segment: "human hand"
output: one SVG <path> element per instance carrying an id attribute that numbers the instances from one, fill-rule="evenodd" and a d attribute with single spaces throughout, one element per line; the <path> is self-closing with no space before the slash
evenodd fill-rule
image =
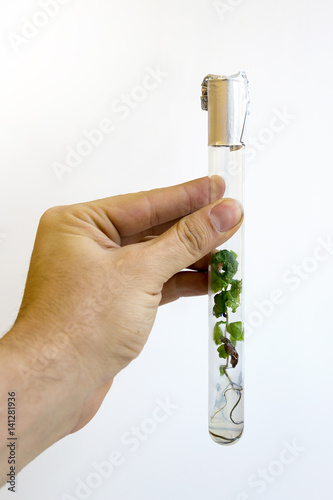
<path id="1" fill-rule="evenodd" d="M 215 175 L 212 179 L 204 178 L 167 188 L 133 194 L 112 197 L 91 202 L 52 208 L 42 216 L 37 233 L 22 304 L 14 328 L 2 339 L 21 352 L 27 351 L 33 360 L 33 351 L 39 352 L 52 343 L 58 332 L 66 335 L 68 341 L 65 349 L 61 350 L 47 368 L 48 379 L 66 380 L 67 391 L 75 390 L 77 398 L 67 432 L 78 430 L 89 421 L 98 409 L 116 374 L 138 356 L 147 340 L 155 319 L 158 306 L 183 296 L 207 293 L 207 254 L 231 237 L 242 224 L 243 210 L 235 200 L 225 199 L 209 205 L 211 184 L 215 183 L 214 190 L 221 197 L 224 192 L 224 181 Z M 182 270 L 190 267 L 200 272 Z"/>

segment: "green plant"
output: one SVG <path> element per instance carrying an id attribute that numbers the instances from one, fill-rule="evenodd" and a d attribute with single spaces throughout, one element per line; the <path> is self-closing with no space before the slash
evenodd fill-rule
<path id="1" fill-rule="evenodd" d="M 220 366 L 220 372 L 221 376 L 225 375 L 230 362 L 233 369 L 237 364 L 239 356 L 236 347 L 237 341 L 244 341 L 244 329 L 241 321 L 229 322 L 229 317 L 231 313 L 235 313 L 240 304 L 240 295 L 242 291 L 242 280 L 236 280 L 234 277 L 238 269 L 238 265 L 237 256 L 235 252 L 224 249 L 213 254 L 211 264 L 211 291 L 215 293 L 214 300 L 213 315 L 217 318 L 223 317 L 224 319 L 217 322 L 214 327 L 213 338 L 217 346 L 217 350 L 220 358 L 226 359 L 226 364 Z"/>

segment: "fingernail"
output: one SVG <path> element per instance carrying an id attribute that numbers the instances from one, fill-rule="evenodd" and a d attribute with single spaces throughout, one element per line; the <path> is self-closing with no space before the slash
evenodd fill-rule
<path id="1" fill-rule="evenodd" d="M 210 211 L 209 216 L 212 222 L 216 228 L 219 232 L 225 232 L 231 229 L 238 224 L 243 216 L 243 208 L 240 202 L 236 200 L 232 199 L 224 199 L 213 206 Z"/>

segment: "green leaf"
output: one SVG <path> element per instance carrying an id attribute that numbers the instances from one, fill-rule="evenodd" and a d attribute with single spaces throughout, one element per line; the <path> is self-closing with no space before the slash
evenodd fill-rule
<path id="1" fill-rule="evenodd" d="M 216 264 L 223 263 L 221 264 L 229 263 L 229 262 L 233 264 L 237 259 L 237 255 L 235 252 L 227 250 L 228 249 L 223 249 L 213 253 L 212 258 L 212 264 Z"/>
<path id="2" fill-rule="evenodd" d="M 212 267 L 211 270 L 211 289 L 213 293 L 216 293 L 226 288 L 229 285 L 222 278 L 221 274 L 219 271 Z"/>
<path id="3" fill-rule="evenodd" d="M 216 317 L 220 317 L 221 315 L 226 313 L 228 308 L 230 308 L 234 314 L 236 311 L 240 303 L 240 299 L 232 294 L 230 290 L 226 291 L 222 291 L 214 296 L 214 306 L 213 313 Z"/>
<path id="4" fill-rule="evenodd" d="M 219 353 L 219 357 L 222 358 L 227 358 L 228 355 L 225 349 L 225 347 L 223 344 L 221 345 L 217 348 L 217 350 Z"/>
<path id="5" fill-rule="evenodd" d="M 221 376 L 225 375 L 225 370 L 227 367 L 227 365 L 220 365 L 219 370 L 220 368 L 220 374 Z"/>
<path id="6" fill-rule="evenodd" d="M 213 312 L 214 316 L 218 318 L 227 312 L 227 306 L 226 302 L 228 298 L 227 292 L 223 291 L 214 296 L 214 304 Z"/>
<path id="7" fill-rule="evenodd" d="M 214 327 L 213 334 L 213 338 L 216 345 L 220 345 L 221 343 L 221 338 L 223 335 L 223 333 L 219 325 L 219 323 L 216 323 Z"/>
<path id="8" fill-rule="evenodd" d="M 237 340 L 242 341 L 244 340 L 244 332 L 243 325 L 241 321 L 239 321 L 237 322 L 229 323 L 226 329 L 229 334 L 230 332 L 231 337 L 232 337 Z"/>
<path id="9" fill-rule="evenodd" d="M 226 303 L 227 307 L 231 308 L 231 309 L 233 313 L 236 312 L 237 309 L 240 303 L 239 298 L 240 297 L 236 298 L 231 294 L 231 291 L 224 292 L 228 295 L 226 295 Z"/>
<path id="10" fill-rule="evenodd" d="M 219 272 L 221 279 L 228 284 L 230 283 L 233 277 L 237 273 L 238 267 L 237 255 L 235 252 L 224 249 L 213 254 L 211 264 L 212 270 Z M 222 271 L 219 270 L 222 265 Z"/>
<path id="11" fill-rule="evenodd" d="M 241 292 L 242 292 L 242 280 L 235 280 L 233 279 L 231 283 L 230 292 L 233 296 L 233 297 L 239 301 L 239 297 Z"/>
<path id="12" fill-rule="evenodd" d="M 231 342 L 234 346 L 235 348 L 237 344 L 237 341 L 234 337 L 230 337 L 230 340 Z"/>

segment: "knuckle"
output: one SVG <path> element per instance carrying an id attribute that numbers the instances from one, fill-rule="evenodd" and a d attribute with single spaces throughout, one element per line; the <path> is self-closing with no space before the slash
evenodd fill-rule
<path id="1" fill-rule="evenodd" d="M 55 230 L 61 224 L 63 211 L 63 207 L 53 207 L 46 210 L 41 217 L 39 221 L 38 229 L 39 233 L 42 232 L 47 232 L 51 230 Z"/>
<path id="2" fill-rule="evenodd" d="M 178 237 L 182 244 L 193 257 L 197 258 L 204 253 L 207 247 L 208 239 L 203 227 L 199 222 L 194 220 L 190 218 L 184 218 L 178 222 L 177 227 L 177 233 Z"/>
<path id="3" fill-rule="evenodd" d="M 52 221 L 57 218 L 63 213 L 63 208 L 65 207 L 59 206 L 55 206 L 57 207 L 52 207 L 46 210 L 43 214 L 41 218 L 41 222 L 47 222 Z"/>

